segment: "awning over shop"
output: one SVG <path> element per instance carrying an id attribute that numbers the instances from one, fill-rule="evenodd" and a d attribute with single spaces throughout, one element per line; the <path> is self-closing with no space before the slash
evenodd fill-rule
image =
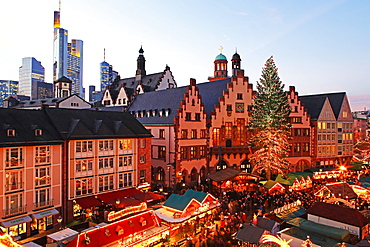
<path id="1" fill-rule="evenodd" d="M 47 237 L 57 242 L 72 238 L 72 237 L 76 236 L 79 232 L 76 231 L 69 228 L 67 228 L 60 231 L 53 233 L 49 235 L 47 235 Z"/>
<path id="2" fill-rule="evenodd" d="M 104 202 L 114 201 L 117 199 L 123 198 L 135 195 L 136 194 L 142 193 L 141 191 L 135 188 L 131 188 L 129 189 L 128 189 L 112 192 L 101 194 L 97 195 L 98 198 Z"/>
<path id="3" fill-rule="evenodd" d="M 32 218 L 29 216 L 23 216 L 25 217 L 21 217 L 14 219 L 10 220 L 1 222 L 2 225 L 6 228 L 16 225 L 32 221 Z"/>
<path id="4" fill-rule="evenodd" d="M 90 196 L 88 197 L 80 198 L 75 200 L 77 204 L 78 204 L 84 209 L 92 207 L 102 206 L 102 202 L 97 199 L 96 196 Z"/>
<path id="5" fill-rule="evenodd" d="M 51 209 L 51 210 L 44 211 L 39 213 L 32 214 L 32 216 L 36 219 L 40 219 L 44 217 L 46 217 L 52 215 L 59 214 L 59 211 L 55 209 Z"/>

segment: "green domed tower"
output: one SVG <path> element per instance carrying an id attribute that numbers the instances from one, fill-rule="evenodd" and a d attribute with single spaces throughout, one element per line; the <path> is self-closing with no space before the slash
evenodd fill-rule
<path id="1" fill-rule="evenodd" d="M 222 54 L 222 45 L 220 48 L 220 54 L 217 55 L 214 62 L 214 76 L 213 78 L 209 78 L 210 81 L 224 79 L 228 77 L 227 63 L 228 63 L 226 56 Z"/>

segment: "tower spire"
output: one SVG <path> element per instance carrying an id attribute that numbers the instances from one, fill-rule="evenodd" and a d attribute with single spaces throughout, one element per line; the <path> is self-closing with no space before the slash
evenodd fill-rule
<path id="1" fill-rule="evenodd" d="M 104 63 L 105 61 L 105 47 L 104 49 Z"/>
<path id="2" fill-rule="evenodd" d="M 61 0 L 59 0 L 59 13 L 61 10 Z"/>

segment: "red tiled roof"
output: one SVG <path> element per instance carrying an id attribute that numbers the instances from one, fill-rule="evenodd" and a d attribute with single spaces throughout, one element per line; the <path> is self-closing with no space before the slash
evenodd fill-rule
<path id="1" fill-rule="evenodd" d="M 344 223 L 355 226 L 362 227 L 370 223 L 370 220 L 368 219 L 364 216 L 357 210 L 342 206 L 321 202 L 317 202 L 311 206 L 308 210 L 306 210 L 307 214 L 310 214 L 325 218 Z"/>
<path id="2" fill-rule="evenodd" d="M 73 247 L 85 247 L 86 245 L 84 241 L 87 235 L 90 241 L 88 247 L 95 247 L 106 246 L 113 243 L 126 238 L 131 234 L 140 233 L 147 230 L 152 228 L 158 226 L 158 222 L 155 215 L 154 211 L 147 211 L 136 215 L 113 223 L 105 225 L 101 227 L 92 229 L 85 232 L 81 232 L 78 237 L 77 237 L 66 246 Z"/>

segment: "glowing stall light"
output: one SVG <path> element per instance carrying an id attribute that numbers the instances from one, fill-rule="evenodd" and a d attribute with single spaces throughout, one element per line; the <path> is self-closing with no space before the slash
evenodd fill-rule
<path id="1" fill-rule="evenodd" d="M 271 235 L 266 234 L 268 235 L 262 235 L 261 241 L 262 243 L 266 243 L 271 242 L 277 244 L 277 245 L 282 247 L 286 247 L 290 246 L 289 243 L 294 239 L 291 239 L 287 241 L 278 237 Z"/>
<path id="2" fill-rule="evenodd" d="M 5 234 L 0 236 L 0 247 L 22 247 L 22 245 L 20 245 L 13 241 L 13 240 L 9 235 Z"/>

